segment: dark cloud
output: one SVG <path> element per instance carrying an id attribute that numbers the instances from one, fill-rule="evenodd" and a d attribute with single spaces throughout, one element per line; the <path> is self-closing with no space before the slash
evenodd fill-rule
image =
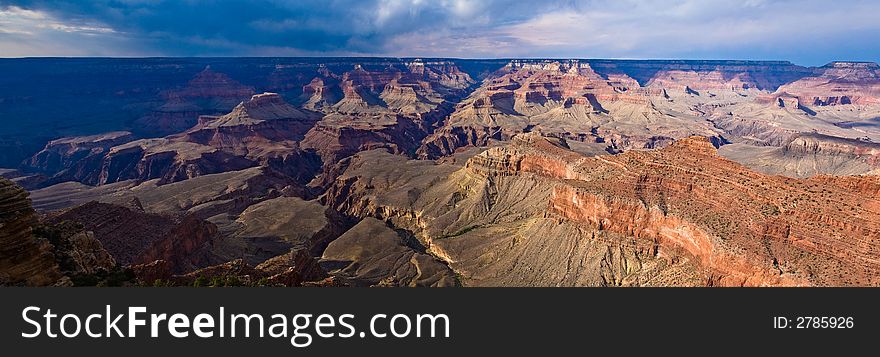
<path id="1" fill-rule="evenodd" d="M 172 55 L 246 55 L 269 51 L 296 53 L 380 54 L 389 51 L 388 44 L 394 37 L 417 33 L 431 33 L 452 27 L 466 29 L 474 25 L 490 26 L 498 20 L 497 13 L 508 13 L 510 2 L 472 1 L 370 1 L 348 0 L 313 1 L 305 0 L 286 1 L 260 0 L 198 1 L 194 0 L 170 1 L 154 0 L 36 1 L 0 1 L 6 5 L 48 13 L 61 22 L 94 22 L 126 34 L 134 41 L 139 41 L 146 51 L 166 53 Z"/>
<path id="2" fill-rule="evenodd" d="M 497 1 L 463 0 L 251 0 L 100 0 L 94 1 L 52 0 L 0 1 L 0 48 L 5 56 L 44 55 L 166 55 L 171 56 L 358 55 L 492 57 L 731 58 L 752 59 L 788 59 L 811 65 L 835 59 L 876 60 L 880 55 L 880 24 L 875 19 L 880 3 L 869 0 L 836 1 L 832 7 L 825 1 L 750 0 L 742 1 L 700 0 L 638 1 L 619 0 Z"/>

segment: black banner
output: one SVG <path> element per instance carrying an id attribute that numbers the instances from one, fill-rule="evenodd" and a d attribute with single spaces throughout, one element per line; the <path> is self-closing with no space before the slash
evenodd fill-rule
<path id="1" fill-rule="evenodd" d="M 358 354 L 372 356 L 490 355 L 563 354 L 563 350 L 585 356 L 597 351 L 617 351 L 624 355 L 647 352 L 697 354 L 738 351 L 762 356 L 774 352 L 815 351 L 822 347 L 838 352 L 873 350 L 880 327 L 880 289 L 754 289 L 661 288 L 653 289 L 545 288 L 390 289 L 324 288 L 2 288 L 2 346 L 29 355 L 217 355 L 251 355 L 268 352 L 290 355 Z M 129 307 L 144 324 L 134 327 L 135 337 L 128 337 Z M 237 318 L 236 337 L 231 336 L 230 315 L 260 315 L 252 320 Z M 156 325 L 157 337 L 151 337 L 151 315 L 166 315 Z M 188 333 L 187 337 L 174 337 L 169 331 L 170 318 L 181 313 L 174 321 L 177 334 Z M 89 337 L 83 322 L 92 315 L 88 332 L 102 337 Z M 108 329 L 106 316 L 117 319 L 117 324 Z M 280 323 L 271 332 L 285 337 L 270 337 L 269 325 Z M 243 337 L 244 325 L 250 325 L 250 337 Z M 196 336 L 196 319 L 204 337 Z M 59 322 L 67 314 L 76 316 L 64 318 L 64 332 Z M 225 327 L 221 338 L 219 328 L 221 318 Z M 47 324 L 45 314 L 51 309 L 52 315 Z M 297 348 L 290 338 L 297 333 Z M 58 337 L 49 338 L 47 327 Z"/>

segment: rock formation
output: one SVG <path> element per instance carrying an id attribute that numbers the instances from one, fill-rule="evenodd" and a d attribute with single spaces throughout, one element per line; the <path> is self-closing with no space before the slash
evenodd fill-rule
<path id="1" fill-rule="evenodd" d="M 179 132 L 195 125 L 198 117 L 202 115 L 217 115 L 227 112 L 240 102 L 255 94 L 254 88 L 240 83 L 232 79 L 228 75 L 212 70 L 209 65 L 181 88 L 167 90 L 161 93 L 163 104 L 140 118 L 135 123 L 139 130 L 149 135 L 166 135 Z"/>
<path id="2" fill-rule="evenodd" d="M 413 231 L 434 255 L 449 263 L 466 285 L 722 285 L 729 286 L 812 285 L 876 285 L 877 227 L 866 217 L 873 214 L 878 182 L 872 177 L 821 178 L 801 180 L 759 174 L 718 156 L 712 144 L 704 138 L 684 139 L 663 150 L 644 152 L 629 152 L 614 156 L 585 157 L 535 135 L 519 135 L 509 146 L 491 149 L 469 160 L 467 167 L 446 175 L 411 171 L 387 185 L 375 186 L 369 183 L 389 178 L 378 171 L 354 162 L 329 194 L 326 201 L 346 213 L 382 218 L 399 227 Z M 395 192 L 408 192 L 408 198 Z M 426 187 L 417 182 L 432 182 Z"/>
<path id="3" fill-rule="evenodd" d="M 305 105 L 323 111 L 326 115 L 307 135 L 302 144 L 304 148 L 313 148 L 320 154 L 324 162 L 331 165 L 355 152 L 383 147 L 396 153 L 413 154 L 424 137 L 428 135 L 434 124 L 444 118 L 453 108 L 453 103 L 465 95 L 465 90 L 473 84 L 471 77 L 458 69 L 452 62 L 430 62 L 414 60 L 402 63 L 400 68 L 392 67 L 377 71 L 370 71 L 359 65 L 341 75 L 326 73 L 321 77 L 316 77 L 304 90 L 304 95 L 309 95 Z M 337 102 L 332 102 L 336 97 L 329 94 L 336 92 L 341 94 Z M 334 89 L 325 87 L 330 82 L 337 83 Z"/>
<path id="4" fill-rule="evenodd" d="M 876 63 L 862 62 L 832 62 L 818 69 L 816 76 L 806 77 L 779 87 L 777 93 L 788 93 L 798 98 L 808 106 L 861 105 L 880 105 L 880 67 Z"/>
<path id="5" fill-rule="evenodd" d="M 686 112 L 669 106 L 668 94 L 661 88 L 643 87 L 626 74 L 618 73 L 604 79 L 587 63 L 572 60 L 567 62 L 547 61 L 514 61 L 494 74 L 466 100 L 459 104 L 456 110 L 436 132 L 428 138 L 419 150 L 420 156 L 430 158 L 448 155 L 458 148 L 465 146 L 486 146 L 490 140 L 506 140 L 518 133 L 534 131 L 571 140 L 607 143 L 614 149 L 651 148 L 664 146 L 674 139 L 693 135 L 720 136 L 719 132 L 694 115 L 677 115 L 674 111 Z"/>
<path id="6" fill-rule="evenodd" d="M 193 217 L 176 218 L 143 212 L 137 209 L 107 203 L 91 202 L 52 216 L 48 222 L 58 223 L 68 221 L 78 223 L 93 235 L 119 264 L 126 265 L 145 263 L 160 259 L 170 262 L 172 272 L 185 272 L 197 267 L 208 265 L 213 261 L 209 251 L 211 243 L 217 232 L 217 228 L 212 224 Z"/>
<path id="7" fill-rule="evenodd" d="M 161 286 L 194 286 L 198 287 L 251 286 L 281 286 L 290 287 L 301 286 L 305 283 L 319 281 L 324 278 L 324 274 L 318 266 L 316 260 L 304 251 L 294 250 L 288 253 L 274 257 L 254 267 L 239 259 L 203 268 L 183 274 L 173 274 L 164 260 L 157 260 L 150 263 L 132 266 L 133 273 L 138 280 L 145 284 L 151 284 Z"/>
<path id="8" fill-rule="evenodd" d="M 787 143 L 780 147 L 760 147 L 738 144 L 723 146 L 720 151 L 722 155 L 730 159 L 741 163 L 754 170 L 769 174 L 776 174 L 794 177 L 810 177 L 823 174 L 840 176 L 851 175 L 873 174 L 878 168 L 878 154 L 880 154 L 880 144 L 858 139 L 847 139 L 817 134 L 798 134 Z"/>
<path id="9" fill-rule="evenodd" d="M 454 274 L 444 263 L 425 253 L 419 242 L 413 237 L 409 237 L 388 227 L 385 223 L 374 218 L 366 218 L 332 242 L 322 254 L 322 263 L 331 274 L 349 281 L 351 285 L 360 285 L 373 286 L 377 285 L 396 286 L 453 286 L 457 284 Z"/>
<path id="10" fill-rule="evenodd" d="M 61 280 L 62 276 L 52 253 L 52 249 L 48 242 L 39 240 L 33 234 L 33 227 L 37 222 L 37 218 L 28 198 L 28 192 L 6 179 L 0 178 L 0 285 L 25 285 L 36 286 L 51 285 Z"/>
<path id="11" fill-rule="evenodd" d="M 0 116 L 28 118 L 27 123 L 65 122 L 65 130 L 45 128 L 17 139 L 4 130 L 0 143 L 19 143 L 6 155 L 20 161 L 25 151 L 35 151 L 20 167 L 9 165 L 0 174 L 29 189 L 40 218 L 23 208 L 8 216 L 4 240 L 11 242 L 4 254 L 17 257 L 0 270 L 4 284 L 256 286 L 708 286 L 877 285 L 876 173 L 880 135 L 877 64 L 840 61 L 814 69 L 776 61 L 524 60 L 459 60 L 372 58 L 235 59 L 84 60 L 83 72 L 130 79 L 111 84 L 83 80 L 80 93 L 42 82 L 62 99 L 46 98 L 45 113 L 33 110 L 32 88 L 9 94 L 0 89 Z M 91 106 L 70 106 L 86 92 L 95 94 Z M 62 65 L 58 82 L 71 84 Z M 94 127 L 116 131 L 95 135 Z M 8 207 L 24 207 L 18 197 Z"/>
<path id="12" fill-rule="evenodd" d="M 69 137 L 50 141 L 43 150 L 31 157 L 26 164 L 30 168 L 52 174 L 46 185 L 67 181 L 78 181 L 94 185 L 98 183 L 102 158 L 111 148 L 135 140 L 130 132 L 111 132 L 104 134 L 80 137 Z"/>
<path id="13" fill-rule="evenodd" d="M 198 124 L 186 132 L 162 138 L 136 140 L 117 145 L 105 140 L 88 141 L 78 146 L 93 147 L 106 143 L 100 150 L 92 149 L 85 159 L 78 159 L 79 155 L 69 154 L 62 167 L 73 166 L 77 169 L 73 173 L 66 169 L 57 173 L 61 177 L 89 184 L 106 184 L 129 180 L 143 181 L 158 179 L 161 185 L 204 175 L 238 170 L 256 166 L 272 167 L 291 175 L 302 183 L 308 182 L 320 168 L 320 161 L 317 155 L 302 150 L 297 143 L 314 124 L 317 119 L 316 115 L 293 107 L 276 94 L 263 93 L 241 103 L 231 113 L 218 117 L 202 116 Z M 52 172 L 48 165 L 37 165 L 47 160 L 42 153 L 31 159 L 35 166 L 46 167 L 46 171 Z"/>
<path id="14" fill-rule="evenodd" d="M 32 207 L 26 191 L 8 180 L 0 179 L 0 213 L 0 240 L 2 240 L 0 271 L 0 285 L 46 286 L 95 285 L 120 285 L 126 280 L 116 261 L 96 238 L 94 233 L 72 222 L 64 222 L 57 224 L 48 224 L 39 219 Z"/>
<path id="15" fill-rule="evenodd" d="M 590 65 L 598 72 L 608 76 L 614 74 L 624 74 L 645 86 L 665 88 L 671 91 L 682 92 L 686 86 L 695 91 L 710 92 L 736 91 L 741 92 L 751 89 L 773 92 L 782 85 L 813 74 L 813 69 L 798 66 L 786 61 L 735 61 L 639 60 L 624 61 L 614 60 L 591 60 Z"/>

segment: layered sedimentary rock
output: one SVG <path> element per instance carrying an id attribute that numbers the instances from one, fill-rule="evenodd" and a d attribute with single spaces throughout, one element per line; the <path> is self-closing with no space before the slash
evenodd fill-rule
<path id="1" fill-rule="evenodd" d="M 104 155 L 98 177 L 98 184 L 106 184 L 129 180 L 143 181 L 155 179 L 159 179 L 161 183 L 169 183 L 184 180 L 203 175 L 241 169 L 257 165 L 254 161 L 219 150 L 210 146 L 186 141 L 181 141 L 170 138 L 136 140 L 132 142 L 111 148 L 108 153 Z"/>
<path id="2" fill-rule="evenodd" d="M 817 75 L 803 78 L 784 85 L 778 88 L 777 94 L 785 93 L 795 96 L 808 106 L 861 105 L 880 105 L 880 67 L 876 63 L 862 62 L 832 62 L 818 69 Z"/>
<path id="3" fill-rule="evenodd" d="M 186 132 L 185 136 L 188 141 L 202 144 L 236 156 L 242 157 L 257 163 L 262 166 L 273 168 L 292 177 L 301 183 L 305 183 L 312 179 L 321 165 L 320 159 L 314 152 L 301 149 L 299 143 L 318 120 L 318 114 L 298 109 L 286 102 L 278 95 L 271 92 L 253 96 L 249 101 L 240 104 L 228 114 L 218 117 L 201 117 L 198 125 Z"/>
<path id="4" fill-rule="evenodd" d="M 314 78 L 302 88 L 301 100 L 304 107 L 326 113 L 360 114 L 382 112 L 397 113 L 427 120 L 440 118 L 428 118 L 437 115 L 432 113 L 446 101 L 462 95 L 464 90 L 474 83 L 470 76 L 459 69 L 455 63 L 444 61 L 424 61 L 417 59 L 395 63 L 386 63 L 383 67 L 365 66 L 355 63 L 350 70 L 335 72 L 325 67 L 319 68 Z"/>
<path id="5" fill-rule="evenodd" d="M 704 138 L 684 139 L 665 149 L 647 152 L 629 152 L 614 156 L 585 157 L 534 135 L 518 136 L 509 147 L 491 149 L 469 160 L 467 167 L 445 176 L 411 172 L 385 186 L 375 187 L 370 182 L 390 180 L 386 175 L 366 167 L 376 163 L 352 164 L 340 187 L 329 192 L 328 202 L 348 213 L 379 217 L 416 233 L 432 253 L 448 262 L 468 285 L 741 285 L 752 286 L 785 285 L 877 285 L 878 228 L 871 218 L 876 212 L 878 181 L 872 177 L 819 178 L 802 180 L 759 174 L 718 156 L 712 144 Z M 411 183 L 430 182 L 427 187 Z M 366 160 L 385 160 L 377 156 Z"/>
<path id="6" fill-rule="evenodd" d="M 244 85 L 232 79 L 228 75 L 212 70 L 209 65 L 195 76 L 183 88 L 167 90 L 161 93 L 162 104 L 137 120 L 135 124 L 138 130 L 150 135 L 166 135 L 182 131 L 195 125 L 198 117 L 202 115 L 218 115 L 227 112 L 240 102 L 256 93 L 253 87 Z"/>
<path id="7" fill-rule="evenodd" d="M 573 140 L 608 143 L 614 149 L 648 148 L 665 146 L 674 139 L 696 134 L 718 136 L 718 132 L 686 107 L 680 108 L 673 105 L 668 93 L 662 88 L 643 87 L 623 72 L 604 77 L 595 72 L 588 63 L 572 60 L 567 62 L 547 61 L 514 61 L 494 74 L 466 100 L 459 104 L 456 110 L 435 133 L 426 139 L 419 152 L 424 157 L 445 156 L 462 146 L 484 146 L 491 140 L 507 140 L 515 134 L 532 131 Z"/>
<path id="8" fill-rule="evenodd" d="M 813 70 L 812 74 L 782 85 L 772 93 L 762 93 L 753 101 L 715 109 L 707 113 L 710 119 L 733 138 L 743 142 L 758 145 L 783 146 L 802 133 L 812 133 L 850 139 L 880 140 L 880 132 L 876 119 L 880 114 L 878 103 L 878 91 L 880 80 L 877 63 L 835 62 Z"/>
<path id="9" fill-rule="evenodd" d="M 6 179 L 0 178 L 0 285 L 25 285 L 36 286 L 51 285 L 61 280 L 62 276 L 52 253 L 52 249 L 48 242 L 39 240 L 33 234 L 33 226 L 38 222 L 34 211 L 31 206 L 27 191 Z"/>
<path id="10" fill-rule="evenodd" d="M 92 231 L 85 230 L 83 226 L 73 222 L 45 222 L 37 217 L 27 198 L 27 192 L 5 179 L 0 179 L 0 231 L 0 239 L 3 243 L 0 249 L 0 286 L 72 286 L 87 285 L 118 286 L 128 283 L 128 279 L 114 258 L 104 247 Z"/>
<path id="11" fill-rule="evenodd" d="M 112 132 L 98 135 L 79 137 L 70 137 L 58 139 L 51 141 L 39 152 L 29 159 L 25 164 L 31 169 L 52 174 L 43 185 L 49 185 L 66 181 L 78 181 L 90 184 L 98 184 L 100 176 L 102 160 L 112 147 L 134 140 L 133 135 L 129 132 Z"/>
<path id="12" fill-rule="evenodd" d="M 416 60 L 403 63 L 401 67 L 391 67 L 380 70 L 368 70 L 357 64 L 353 70 L 337 75 L 326 71 L 304 87 L 305 106 L 324 112 L 325 116 L 306 136 L 302 147 L 317 149 L 326 164 L 331 164 L 356 152 L 382 147 L 397 153 L 413 154 L 433 125 L 451 112 L 455 101 L 464 96 L 466 89 L 474 83 L 469 75 L 461 71 L 452 62 L 429 62 Z"/>
<path id="13" fill-rule="evenodd" d="M 119 117 L 165 105 L 169 116 L 147 120 L 166 136 L 145 138 L 141 121 L 127 132 L 54 140 L 18 170 L 3 173 L 23 183 L 52 185 L 33 192 L 35 206 L 41 211 L 66 209 L 49 214 L 36 235 L 49 241 L 61 272 L 78 285 L 106 283 L 132 270 L 140 284 L 431 286 L 469 285 L 534 286 L 877 285 L 874 177 L 825 177 L 875 173 L 880 109 L 876 102 L 877 66 L 869 63 L 835 63 L 819 68 L 799 67 L 786 62 L 709 61 L 341 59 L 250 59 L 234 65 L 221 60 L 186 83 L 200 68 L 177 64 L 180 73 L 157 79 L 176 87 L 146 86 L 118 91 Z M 800 180 L 763 174 L 777 174 L 810 179 Z"/>
<path id="14" fill-rule="evenodd" d="M 52 216 L 49 222 L 75 222 L 83 226 L 85 230 L 93 232 L 95 237 L 119 264 L 126 265 L 148 262 L 161 259 L 170 262 L 172 271 L 179 272 L 191 271 L 194 267 L 204 266 L 211 262 L 210 245 L 217 232 L 217 228 L 209 223 L 190 216 L 179 218 L 143 212 L 137 207 L 128 207 L 106 203 L 90 202 Z"/>
<path id="15" fill-rule="evenodd" d="M 314 150 L 321 156 L 323 163 L 332 164 L 357 152 L 379 148 L 385 148 L 396 153 L 410 154 L 414 153 L 425 133 L 411 118 L 395 114 L 381 114 L 353 115 L 330 114 L 324 117 L 306 136 L 301 144 L 303 148 Z"/>
<path id="16" fill-rule="evenodd" d="M 761 146 L 782 146 L 801 134 L 813 133 L 841 138 L 880 141 L 880 127 L 875 119 L 880 113 L 880 106 L 858 106 L 848 105 L 825 107 L 806 106 L 799 98 L 787 96 L 763 98 L 753 101 L 715 110 L 708 115 L 709 120 L 726 133 L 725 137 L 732 141 Z"/>
<path id="17" fill-rule="evenodd" d="M 746 144 L 735 144 L 722 147 L 720 153 L 727 158 L 741 163 L 754 170 L 769 174 L 776 174 L 794 177 L 809 177 L 823 174 L 843 176 L 850 175 L 873 174 L 878 167 L 878 154 L 880 154 L 880 144 L 858 139 L 847 139 L 809 133 L 811 134 L 799 134 L 780 147 L 764 146 L 754 146 Z"/>
<path id="18" fill-rule="evenodd" d="M 300 149 L 298 142 L 317 120 L 316 114 L 297 109 L 284 101 L 278 94 L 264 93 L 242 102 L 229 113 L 218 117 L 202 116 L 197 125 L 185 132 L 161 138 L 135 140 L 119 145 L 100 145 L 106 141 L 88 142 L 80 146 L 102 146 L 102 150 L 92 150 L 85 159 L 77 160 L 78 156 L 68 158 L 66 165 L 74 166 L 76 170 L 66 170 L 56 174 L 67 178 L 89 184 L 106 184 L 129 180 L 143 181 L 158 179 L 159 184 L 166 184 L 204 175 L 239 170 L 250 167 L 259 166 L 269 167 L 290 175 L 303 184 L 312 179 L 321 166 L 320 159 L 316 154 Z M 41 155 L 30 160 L 36 163 L 44 161 Z"/>
<path id="19" fill-rule="evenodd" d="M 141 181 L 159 178 L 163 184 L 203 175 L 256 166 L 270 166 L 305 183 L 342 158 L 364 150 L 383 148 L 399 153 L 430 158 L 446 156 L 462 146 L 484 146 L 520 133 L 533 131 L 592 144 L 604 144 L 610 152 L 664 147 L 674 140 L 696 134 L 715 138 L 716 146 L 731 141 L 780 146 L 802 133 L 814 131 L 826 135 L 850 138 L 878 136 L 873 119 L 880 114 L 870 103 L 877 70 L 871 63 L 833 63 L 821 68 L 804 68 L 785 62 L 709 61 L 514 60 L 479 63 L 480 71 L 493 71 L 476 91 L 462 101 L 476 81 L 461 69 L 479 65 L 465 61 L 409 60 L 378 59 L 369 61 L 327 61 L 323 63 L 275 64 L 267 87 L 289 92 L 300 107 L 289 105 L 278 95 L 254 95 L 223 116 L 204 116 L 189 130 L 169 137 L 140 140 L 99 150 L 81 159 L 82 150 L 70 154 L 61 166 L 48 164 L 45 151 L 32 159 L 33 167 L 54 177 L 47 185 L 69 179 L 91 184 L 104 184 L 132 179 Z M 164 92 L 166 97 L 207 98 L 225 107 L 253 90 L 208 67 L 180 89 Z M 81 142 L 80 147 L 106 147 L 100 139 L 93 143 Z M 857 97 L 859 105 L 846 105 Z"/>
<path id="20" fill-rule="evenodd" d="M 241 138 L 237 132 L 252 131 L 251 136 L 270 141 L 294 140 L 301 137 L 317 120 L 317 115 L 297 108 L 287 103 L 280 95 L 273 93 L 265 93 L 252 96 L 249 100 L 241 102 L 229 113 L 218 117 L 202 116 L 196 126 L 185 133 L 191 140 L 225 148 L 235 148 L 246 143 L 234 141 Z"/>
<path id="21" fill-rule="evenodd" d="M 717 93 L 725 91 L 734 91 L 741 92 L 752 89 L 772 92 L 782 85 L 812 74 L 812 69 L 795 65 L 786 61 L 701 61 L 679 60 L 634 60 L 630 61 L 602 60 L 590 60 L 590 64 L 598 72 L 604 75 L 623 74 L 633 78 L 643 85 L 664 88 L 682 93 L 687 87 L 694 91 L 709 91 Z"/>
<path id="22" fill-rule="evenodd" d="M 302 92 L 300 99 L 303 108 L 316 111 L 323 111 L 339 101 L 342 96 L 341 90 L 338 85 L 338 80 L 325 71 L 323 77 L 315 77 L 306 85 L 302 86 Z"/>

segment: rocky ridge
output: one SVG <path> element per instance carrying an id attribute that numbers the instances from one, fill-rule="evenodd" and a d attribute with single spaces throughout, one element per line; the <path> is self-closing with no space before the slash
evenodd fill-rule
<path id="1" fill-rule="evenodd" d="M 614 156 L 584 157 L 535 135 L 518 135 L 509 147 L 491 149 L 469 160 L 466 168 L 444 176 L 434 176 L 431 186 L 376 186 L 369 183 L 383 177 L 382 173 L 352 164 L 351 178 L 337 182 L 347 188 L 328 191 L 328 202 L 344 212 L 380 218 L 416 233 L 434 255 L 444 258 L 468 285 L 637 285 L 668 284 L 664 276 L 688 285 L 759 286 L 784 285 L 876 285 L 876 228 L 868 217 L 874 214 L 877 179 L 866 177 L 823 177 L 807 180 L 762 175 L 719 157 L 711 143 L 703 138 L 685 139 L 659 151 L 630 152 Z M 415 196 L 402 200 L 395 192 L 403 188 Z M 577 270 L 570 264 L 582 258 Z M 540 262 L 554 262 L 551 267 Z"/>

